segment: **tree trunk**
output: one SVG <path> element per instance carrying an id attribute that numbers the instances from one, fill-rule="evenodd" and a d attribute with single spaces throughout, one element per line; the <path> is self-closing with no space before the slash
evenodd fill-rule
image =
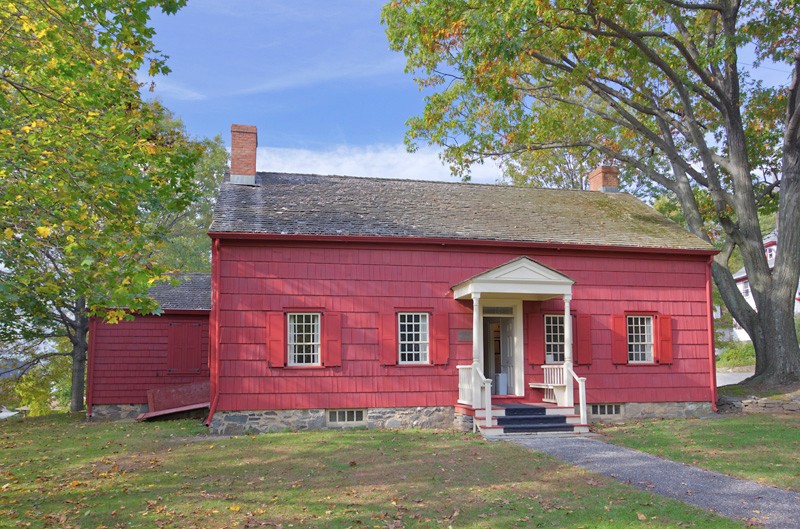
<path id="1" fill-rule="evenodd" d="M 755 383 L 776 384 L 800 381 L 800 352 L 794 324 L 794 305 L 800 277 L 800 70 L 800 56 L 795 59 L 792 83 L 789 92 L 783 147 L 782 174 L 779 191 L 779 204 L 777 232 L 777 251 L 774 266 L 767 281 L 760 283 L 766 286 L 754 292 L 758 312 L 756 329 L 750 333 L 756 352 L 756 374 L 750 380 Z"/>
<path id="2" fill-rule="evenodd" d="M 776 303 L 771 299 L 768 304 L 760 308 L 757 318 L 756 330 L 751 336 L 752 342 L 756 352 L 756 369 L 754 377 L 748 379 L 748 383 L 770 385 L 791 383 L 800 380 L 800 354 L 798 350 L 798 342 L 795 332 L 793 302 L 791 307 L 784 307 L 785 303 Z"/>
<path id="3" fill-rule="evenodd" d="M 78 412 L 84 410 L 85 379 L 88 344 L 88 336 L 89 320 L 86 314 L 85 300 L 82 298 L 76 302 L 75 321 L 75 329 L 74 334 L 71 338 L 72 348 L 71 398 L 70 409 L 71 412 Z"/>

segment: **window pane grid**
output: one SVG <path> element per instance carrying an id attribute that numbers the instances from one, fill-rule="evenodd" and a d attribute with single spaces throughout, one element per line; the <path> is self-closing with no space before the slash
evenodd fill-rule
<path id="1" fill-rule="evenodd" d="M 317 313 L 297 313 L 288 315 L 288 365 L 320 365 L 320 356 L 319 352 L 320 344 L 320 315 Z"/>
<path id="2" fill-rule="evenodd" d="M 365 419 L 365 410 L 359 409 L 351 409 L 347 410 L 328 410 L 328 423 L 332 424 L 351 423 L 363 423 Z"/>
<path id="3" fill-rule="evenodd" d="M 545 315 L 545 342 L 546 362 L 547 364 L 564 362 L 565 358 L 565 340 L 564 319 L 564 315 Z"/>
<path id="4" fill-rule="evenodd" d="M 628 360 L 632 363 L 653 363 L 653 320 L 652 316 L 627 316 L 627 323 L 628 349 Z"/>
<path id="5" fill-rule="evenodd" d="M 398 313 L 399 349 L 399 361 L 402 364 L 415 363 L 428 363 L 428 313 Z"/>

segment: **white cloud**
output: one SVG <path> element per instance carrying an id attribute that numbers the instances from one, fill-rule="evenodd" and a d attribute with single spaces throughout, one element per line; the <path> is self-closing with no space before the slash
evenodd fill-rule
<path id="1" fill-rule="evenodd" d="M 345 63 L 341 62 L 325 63 L 276 75 L 270 74 L 267 80 L 260 82 L 256 81 L 253 85 L 231 93 L 237 95 L 244 95 L 259 94 L 282 91 L 343 79 L 361 79 L 396 74 L 403 71 L 404 61 L 402 57 L 397 56 L 390 59 L 370 63 L 364 62 Z"/>
<path id="2" fill-rule="evenodd" d="M 442 163 L 438 156 L 438 152 L 431 148 L 422 148 L 413 153 L 407 152 L 404 145 L 373 145 L 363 147 L 341 146 L 317 151 L 305 149 L 266 147 L 259 147 L 257 154 L 257 167 L 259 171 L 311 174 L 356 176 L 421 180 L 458 181 Z M 499 165 L 493 162 L 487 162 L 472 169 L 472 183 L 495 183 L 500 180 L 501 172 Z"/>
<path id="3" fill-rule="evenodd" d="M 185 87 L 177 83 L 172 82 L 163 76 L 156 78 L 145 78 L 146 89 L 149 89 L 149 84 L 154 81 L 154 89 L 152 93 L 156 96 L 164 99 L 168 99 L 184 101 L 200 101 L 205 100 L 207 96 L 197 91 Z"/>

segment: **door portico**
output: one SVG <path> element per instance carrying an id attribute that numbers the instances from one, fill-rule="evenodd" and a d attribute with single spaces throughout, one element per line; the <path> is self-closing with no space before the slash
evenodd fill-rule
<path id="1" fill-rule="evenodd" d="M 573 406 L 572 377 L 573 358 L 572 349 L 572 328 L 570 310 L 574 280 L 555 270 L 526 257 L 520 257 L 461 282 L 451 287 L 455 299 L 471 299 L 473 306 L 473 356 L 471 390 L 472 407 L 479 407 L 481 390 L 477 387 L 478 383 L 491 387 L 491 382 L 484 374 L 495 375 L 499 372 L 508 376 L 508 395 L 525 396 L 524 370 L 525 366 L 525 351 L 522 306 L 524 300 L 542 301 L 561 297 L 564 302 L 564 358 L 563 371 L 560 378 L 564 386 L 561 400 L 568 406 Z M 506 335 L 500 334 L 500 347 L 512 348 L 514 351 L 501 351 L 501 365 L 499 371 L 496 364 L 487 367 L 486 346 L 495 347 L 486 337 L 487 321 L 496 323 L 503 317 L 512 319 L 511 325 L 506 327 Z M 495 376 L 495 383 L 503 379 Z"/>

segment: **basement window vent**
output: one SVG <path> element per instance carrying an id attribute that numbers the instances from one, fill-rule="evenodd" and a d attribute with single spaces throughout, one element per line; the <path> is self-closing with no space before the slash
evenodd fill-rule
<path id="1" fill-rule="evenodd" d="M 592 415 L 621 415 L 621 404 L 596 404 L 591 406 L 591 411 Z"/>
<path id="2" fill-rule="evenodd" d="M 346 409 L 342 410 L 328 410 L 328 424 L 332 426 L 355 426 L 364 424 L 365 410 L 357 409 Z"/>

